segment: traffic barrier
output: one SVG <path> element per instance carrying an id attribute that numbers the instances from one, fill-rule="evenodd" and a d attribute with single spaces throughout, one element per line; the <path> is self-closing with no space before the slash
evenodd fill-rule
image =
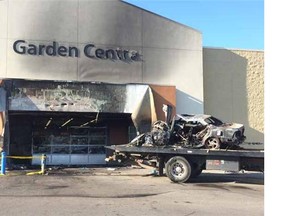
<path id="1" fill-rule="evenodd" d="M 27 173 L 26 175 L 30 175 L 39 174 L 43 175 L 45 174 L 46 158 L 47 158 L 45 154 L 43 154 L 40 156 L 6 156 L 6 152 L 2 152 L 1 155 L 1 170 L 0 175 L 5 175 L 6 173 L 6 160 L 7 158 L 16 159 L 27 159 L 40 158 L 41 160 L 41 169 L 40 171 L 32 172 Z"/>

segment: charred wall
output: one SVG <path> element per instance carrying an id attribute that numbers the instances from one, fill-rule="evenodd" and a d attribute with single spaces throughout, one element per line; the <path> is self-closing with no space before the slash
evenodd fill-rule
<path id="1" fill-rule="evenodd" d="M 120 113 L 124 111 L 126 100 L 126 85 L 115 85 L 103 84 L 83 83 L 58 82 L 48 81 L 31 81 L 13 80 L 10 89 L 11 96 L 9 102 L 9 110 L 36 111 L 46 111 L 89 112 L 103 112 Z"/>

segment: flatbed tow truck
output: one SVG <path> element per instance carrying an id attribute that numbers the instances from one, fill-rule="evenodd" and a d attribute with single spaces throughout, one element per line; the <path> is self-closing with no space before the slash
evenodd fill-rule
<path id="1" fill-rule="evenodd" d="M 163 146 L 132 146 L 127 144 L 125 145 L 120 145 L 106 146 L 106 148 L 114 151 L 114 160 L 118 160 L 120 158 L 131 158 L 138 159 L 150 158 L 156 158 L 157 160 L 159 175 L 163 175 L 165 170 L 166 176 L 172 181 L 178 183 L 184 183 L 200 175 L 203 170 L 239 171 L 243 170 L 264 172 L 264 150 L 252 150 L 246 149 L 234 150 L 218 149 L 220 150 L 198 149 L 185 147 Z"/>

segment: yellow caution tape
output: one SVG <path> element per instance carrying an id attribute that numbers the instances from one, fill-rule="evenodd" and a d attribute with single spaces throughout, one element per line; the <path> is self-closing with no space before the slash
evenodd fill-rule
<path id="1" fill-rule="evenodd" d="M 30 156 L 6 156 L 7 158 L 20 159 L 31 159 L 34 157 Z"/>
<path id="2" fill-rule="evenodd" d="M 44 173 L 41 171 L 37 171 L 35 172 L 30 172 L 25 175 L 42 175 Z"/>
<path id="3" fill-rule="evenodd" d="M 42 156 L 6 156 L 6 158 L 21 159 L 27 159 L 40 158 L 41 160 L 47 158 L 47 156 L 46 156 L 40 155 Z M 45 173 L 45 166 L 43 163 L 41 166 L 41 170 L 39 171 L 26 173 L 26 175 L 44 175 Z M 4 175 L 0 174 L 0 176 L 7 176 L 3 174 Z M 1 156 L 0 159 L 2 158 Z"/>
<path id="4" fill-rule="evenodd" d="M 7 158 L 20 159 L 32 159 L 32 157 L 30 156 L 7 156 Z"/>

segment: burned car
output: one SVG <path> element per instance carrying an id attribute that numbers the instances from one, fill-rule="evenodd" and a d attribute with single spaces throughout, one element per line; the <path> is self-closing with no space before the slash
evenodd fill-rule
<path id="1" fill-rule="evenodd" d="M 220 120 L 210 115 L 206 115 L 202 114 L 193 115 L 177 114 L 169 124 L 163 121 L 157 121 L 154 123 L 150 132 L 142 134 L 136 137 L 130 144 L 138 146 L 164 146 L 168 145 L 184 147 L 199 148 L 214 149 L 227 148 L 231 148 L 237 146 L 242 143 L 245 139 L 244 132 L 244 125 L 236 123 L 224 123 Z"/>
<path id="2" fill-rule="evenodd" d="M 210 115 L 199 114 L 197 115 L 176 115 L 176 116 L 172 123 L 172 128 L 173 128 L 171 141 L 175 143 L 181 143 L 186 146 L 199 147 L 204 147 L 208 149 L 215 149 L 224 148 L 241 144 L 245 140 L 244 131 L 245 130 L 244 125 L 236 123 L 224 123 L 220 120 Z"/>

